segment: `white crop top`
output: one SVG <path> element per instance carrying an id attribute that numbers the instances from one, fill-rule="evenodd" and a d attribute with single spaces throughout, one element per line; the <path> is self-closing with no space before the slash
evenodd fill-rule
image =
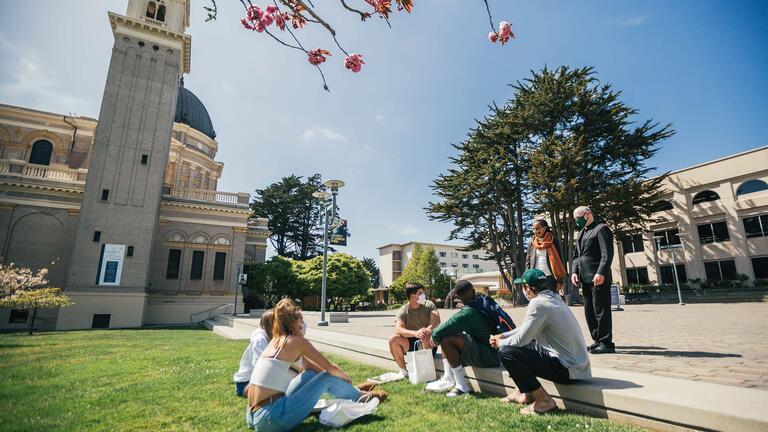
<path id="1" fill-rule="evenodd" d="M 274 356 L 270 357 L 261 356 L 256 363 L 250 379 L 250 384 L 266 388 L 285 393 L 292 379 L 296 377 L 298 372 L 291 369 L 291 365 L 296 365 L 301 370 L 301 358 L 295 362 L 280 360 L 276 358 L 284 346 L 285 342 L 278 349 Z"/>

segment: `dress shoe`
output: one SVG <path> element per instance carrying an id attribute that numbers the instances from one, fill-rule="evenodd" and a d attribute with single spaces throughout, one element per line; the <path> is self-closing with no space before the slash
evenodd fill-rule
<path id="1" fill-rule="evenodd" d="M 600 343 L 599 342 L 595 342 L 586 348 L 590 352 L 594 349 L 600 345 Z"/>

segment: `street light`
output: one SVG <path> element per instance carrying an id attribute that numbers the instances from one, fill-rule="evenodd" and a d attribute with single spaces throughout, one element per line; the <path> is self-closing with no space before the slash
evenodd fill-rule
<path id="1" fill-rule="evenodd" d="M 327 201 L 330 194 L 319 191 L 312 194 L 314 197 L 320 199 L 324 204 L 324 237 L 322 282 L 321 287 L 321 318 L 317 325 L 320 326 L 328 326 L 328 322 L 325 318 L 326 304 L 327 272 L 328 231 L 328 220 Z M 331 193 L 332 201 L 331 206 L 332 208 L 330 220 L 335 220 L 336 216 L 336 198 L 339 189 L 346 184 L 340 180 L 329 180 L 323 183 L 327 187 L 331 189 Z"/>
<path id="2" fill-rule="evenodd" d="M 673 250 L 670 254 L 672 258 L 673 277 L 677 288 L 679 301 L 679 305 L 685 305 L 682 299 L 681 291 L 676 264 L 674 249 L 684 249 L 682 241 L 679 245 L 671 245 L 661 246 L 661 237 L 654 237 L 656 241 L 657 251 L 664 250 Z M 661 270 L 659 265 L 659 272 Z M 659 273 L 659 278 L 661 276 Z"/>

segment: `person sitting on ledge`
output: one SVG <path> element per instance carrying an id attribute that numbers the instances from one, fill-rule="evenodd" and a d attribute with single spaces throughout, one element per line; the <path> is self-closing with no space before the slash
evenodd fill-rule
<path id="1" fill-rule="evenodd" d="M 523 284 L 523 292 L 530 301 L 525 319 L 521 326 L 511 331 L 490 337 L 491 345 L 500 349 L 501 361 L 518 388 L 512 395 L 503 400 L 507 402 L 512 401 L 528 405 L 520 410 L 525 415 L 541 414 L 558 409 L 556 403 L 541 385 L 536 377 L 541 377 L 556 383 L 567 384 L 583 379 L 591 378 L 591 367 L 585 343 L 578 323 L 574 315 L 558 294 L 551 291 L 546 275 L 540 269 L 528 269 L 514 284 Z"/>
<path id="2" fill-rule="evenodd" d="M 242 355 L 240 362 L 239 370 L 234 374 L 233 379 L 235 383 L 235 391 L 238 397 L 245 397 L 245 389 L 248 384 L 255 365 L 259 358 L 271 339 L 272 324 L 272 318 L 273 314 L 272 310 L 266 310 L 262 315 L 260 321 L 260 328 L 253 331 L 251 335 L 249 344 Z"/>
<path id="3" fill-rule="evenodd" d="M 326 359 L 302 334 L 303 318 L 300 309 L 289 299 L 282 299 L 274 308 L 272 339 L 258 360 L 246 390 L 248 401 L 246 416 L 248 426 L 262 432 L 278 432 L 291 430 L 300 424 L 310 414 L 322 395 L 327 393 L 336 398 L 368 402 L 375 397 L 382 401 L 387 397 L 387 393 L 380 391 L 372 392 L 373 384 L 363 384 L 356 388 L 352 384 L 349 375 Z"/>
<path id="4" fill-rule="evenodd" d="M 439 344 L 445 357 L 443 361 L 444 373 L 442 379 L 427 384 L 426 391 L 443 392 L 448 391 L 447 397 L 455 397 L 472 391 L 466 380 L 464 372 L 464 366 L 469 366 L 493 368 L 500 366 L 498 353 L 488 342 L 493 330 L 486 319 L 480 311 L 469 305 L 474 302 L 476 295 L 472 284 L 465 280 L 460 280 L 452 293 L 459 298 L 464 307 L 433 331 L 432 338 L 435 344 Z"/>
<path id="5" fill-rule="evenodd" d="M 437 348 L 432 344 L 431 338 L 433 331 L 440 323 L 440 315 L 434 303 L 426 299 L 422 284 L 409 282 L 405 284 L 405 291 L 408 302 L 397 311 L 394 334 L 389 339 L 389 349 L 400 370 L 400 379 L 406 378 L 408 374 L 404 359 L 405 353 L 416 349 L 416 342 L 421 341 L 421 349 L 432 348 L 435 353 Z"/>

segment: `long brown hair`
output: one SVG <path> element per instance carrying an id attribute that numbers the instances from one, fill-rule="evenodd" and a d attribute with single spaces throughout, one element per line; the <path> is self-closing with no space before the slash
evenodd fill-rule
<path id="1" fill-rule="evenodd" d="M 273 309 L 272 338 L 278 338 L 282 336 L 290 336 L 295 335 L 296 323 L 299 319 L 299 316 L 301 309 L 295 305 L 293 301 L 289 299 L 281 299 Z"/>
<path id="2" fill-rule="evenodd" d="M 272 309 L 264 311 L 262 315 L 260 321 L 260 325 L 266 334 L 268 341 L 272 339 L 273 326 L 273 322 L 274 314 Z"/>

